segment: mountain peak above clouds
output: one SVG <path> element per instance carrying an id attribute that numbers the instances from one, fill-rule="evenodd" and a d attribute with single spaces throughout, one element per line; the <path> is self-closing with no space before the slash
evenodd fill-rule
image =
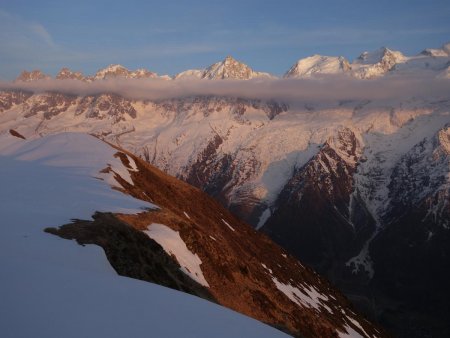
<path id="1" fill-rule="evenodd" d="M 427 48 L 422 51 L 419 55 L 422 55 L 434 57 L 448 57 L 450 54 L 450 42 L 449 42 L 445 44 L 440 48 L 435 49 L 431 48 Z"/>
<path id="2" fill-rule="evenodd" d="M 439 48 L 427 48 L 417 55 L 413 56 L 406 56 L 401 52 L 386 47 L 382 47 L 371 52 L 365 51 L 351 63 L 344 56 L 326 56 L 316 54 L 299 60 L 284 74 L 283 78 L 308 78 L 327 74 L 345 74 L 358 79 L 371 79 L 393 74 L 399 75 L 404 74 L 422 76 L 424 72 L 440 78 L 447 77 L 450 58 L 450 42 Z M 202 69 L 189 69 L 181 72 L 172 77 L 167 75 L 160 76 L 156 73 L 143 68 L 135 70 L 130 70 L 119 64 L 113 64 L 97 71 L 94 75 L 84 77 L 81 72 L 74 72 L 67 68 L 63 68 L 56 76 L 56 79 L 76 79 L 88 82 L 113 78 L 139 79 L 144 78 L 152 78 L 168 80 L 177 79 L 199 79 L 220 80 L 224 79 L 241 80 L 247 80 L 256 78 L 271 79 L 277 78 L 269 73 L 256 71 L 246 64 L 229 55 L 222 60 Z M 16 80 L 25 82 L 51 78 L 37 69 L 30 72 L 26 71 L 22 72 Z"/>
<path id="3" fill-rule="evenodd" d="M 70 79 L 85 80 L 85 78 L 81 72 L 75 72 L 66 67 L 65 67 L 61 69 L 56 76 L 56 79 Z"/>
<path id="4" fill-rule="evenodd" d="M 353 71 L 353 75 L 357 78 L 363 79 L 367 79 L 379 77 L 394 69 L 396 65 L 406 62 L 408 58 L 404 56 L 401 52 L 392 50 L 386 47 L 381 48 L 371 52 L 364 52 L 354 61 L 352 65 Z"/>
<path id="5" fill-rule="evenodd" d="M 273 76 L 268 73 L 262 72 L 257 72 L 247 65 L 233 58 L 232 56 L 228 55 L 222 61 L 215 63 L 204 69 L 197 69 L 187 70 L 176 75 L 175 75 L 174 79 L 187 78 L 194 78 L 215 80 L 220 79 L 246 80 L 254 78 L 272 78 Z"/>
<path id="6" fill-rule="evenodd" d="M 284 77 L 287 78 L 310 77 L 315 75 L 324 74 L 337 74 L 344 73 L 348 72 L 351 68 L 350 64 L 347 59 L 341 56 L 337 57 L 331 56 L 324 56 L 315 54 L 315 55 L 298 60 L 289 70 L 289 71 L 285 73 Z"/>
<path id="7" fill-rule="evenodd" d="M 94 75 L 94 79 L 104 79 L 117 77 L 132 78 L 153 78 L 158 77 L 156 73 L 149 71 L 145 69 L 140 69 L 133 71 L 129 70 L 123 66 L 118 64 L 112 64 L 105 68 L 100 70 Z"/>
<path id="8" fill-rule="evenodd" d="M 39 80 L 48 79 L 51 77 L 38 70 L 32 70 L 31 72 L 24 70 L 16 79 L 16 81 L 31 82 L 29 81 Z"/>
<path id="9" fill-rule="evenodd" d="M 242 62 L 238 61 L 231 56 L 228 56 L 222 61 L 214 64 L 207 68 L 204 73 L 202 78 L 209 79 L 237 79 L 246 80 L 259 77 L 270 77 L 269 73 L 256 72 L 250 67 Z"/>

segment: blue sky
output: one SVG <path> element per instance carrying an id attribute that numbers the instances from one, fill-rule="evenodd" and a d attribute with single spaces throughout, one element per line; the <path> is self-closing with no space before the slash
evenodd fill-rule
<path id="1" fill-rule="evenodd" d="M 0 0 L 0 79 L 12 79 L 23 69 L 39 69 L 53 75 L 63 66 L 89 74 L 112 63 L 119 63 L 131 69 L 144 68 L 163 74 L 173 74 L 189 68 L 203 68 L 230 55 L 260 71 L 266 71 L 279 75 L 285 72 L 297 59 L 315 54 L 342 55 L 352 60 L 365 50 L 373 50 L 383 46 L 400 50 L 408 55 L 415 54 L 427 47 L 437 47 L 450 40 L 450 0 L 412 0 L 406 1 L 386 0 L 335 0 L 319 1 L 280 0 L 174 1 L 126 1 Z"/>

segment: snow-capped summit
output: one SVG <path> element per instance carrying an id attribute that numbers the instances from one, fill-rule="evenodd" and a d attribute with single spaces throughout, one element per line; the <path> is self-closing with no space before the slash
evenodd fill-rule
<path id="1" fill-rule="evenodd" d="M 115 65 L 110 65 L 104 69 L 100 69 L 94 76 L 95 79 L 105 79 L 109 77 L 114 77 L 118 76 L 127 77 L 128 74 L 129 76 L 130 71 L 126 68 L 121 65 L 117 64 L 113 64 Z"/>
<path id="2" fill-rule="evenodd" d="M 145 69 L 140 69 L 133 71 L 129 70 L 123 66 L 118 64 L 114 64 L 100 70 L 92 77 L 96 80 L 101 79 L 105 79 L 114 77 L 135 78 L 153 78 L 158 77 L 156 73 L 149 71 Z"/>
<path id="3" fill-rule="evenodd" d="M 366 51 L 361 54 L 353 63 L 358 64 L 373 65 L 385 61 L 385 62 L 390 61 L 395 61 L 400 62 L 406 58 L 401 52 L 392 50 L 386 47 L 383 47 L 371 52 Z"/>
<path id="4" fill-rule="evenodd" d="M 203 74 L 203 78 L 210 79 L 250 79 L 258 76 L 249 66 L 236 60 L 232 56 L 228 56 L 222 61 L 214 64 L 207 68 Z"/>
<path id="5" fill-rule="evenodd" d="M 130 73 L 130 78 L 153 78 L 157 77 L 157 74 L 153 72 L 149 71 L 145 69 L 138 69 Z"/>
<path id="6" fill-rule="evenodd" d="M 23 71 L 16 79 L 16 81 L 22 81 L 27 82 L 32 81 L 45 79 L 49 79 L 51 77 L 38 70 L 34 70 L 30 72 L 26 71 Z"/>
<path id="7" fill-rule="evenodd" d="M 320 74 L 338 74 L 348 72 L 351 68 L 348 60 L 341 56 L 337 57 L 317 55 L 312 56 L 298 60 L 289 70 L 284 76 L 286 78 L 294 78 L 309 77 Z"/>
<path id="8" fill-rule="evenodd" d="M 374 78 L 383 75 L 394 68 L 397 64 L 405 62 L 407 59 L 401 52 L 392 50 L 383 46 L 382 48 L 372 52 L 364 52 L 353 62 L 352 66 L 353 70 L 353 74 L 355 77 L 365 79 L 370 78 Z"/>
<path id="9" fill-rule="evenodd" d="M 56 79 L 70 79 L 85 80 L 85 78 L 81 72 L 74 72 L 69 69 L 69 68 L 63 67 L 56 76 Z"/>
<path id="10" fill-rule="evenodd" d="M 196 78 L 200 79 L 203 77 L 205 70 L 199 69 L 191 69 L 179 73 L 174 76 L 174 79 L 181 79 Z"/>
<path id="11" fill-rule="evenodd" d="M 450 43 L 446 43 L 440 48 L 435 49 L 431 48 L 424 49 L 419 55 L 422 55 L 434 57 L 448 57 L 450 54 Z"/>
<path id="12" fill-rule="evenodd" d="M 422 55 L 434 57 L 447 57 L 448 55 L 446 51 L 442 49 L 434 49 L 428 48 L 424 50 L 419 54 Z"/>
<path id="13" fill-rule="evenodd" d="M 255 72 L 252 68 L 245 64 L 236 60 L 232 56 L 228 56 L 223 60 L 216 63 L 203 70 L 189 70 L 182 72 L 178 74 L 174 77 L 175 79 L 186 78 L 213 79 L 211 80 L 222 79 L 233 79 L 246 80 L 261 77 L 269 78 L 273 77 L 269 74 L 264 72 Z"/>

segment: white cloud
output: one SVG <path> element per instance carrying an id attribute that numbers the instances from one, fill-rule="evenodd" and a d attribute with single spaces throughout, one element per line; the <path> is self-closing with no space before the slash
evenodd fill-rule
<path id="1" fill-rule="evenodd" d="M 141 99 L 158 100 L 191 96 L 211 96 L 234 97 L 253 99 L 275 100 L 293 104 L 304 102 L 321 102 L 347 100 L 398 100 L 415 97 L 426 97 L 447 98 L 450 91 L 450 81 L 446 79 L 405 77 L 392 76 L 373 80 L 358 80 L 343 76 L 327 76 L 317 79 L 286 79 L 264 80 L 258 79 L 245 81 L 241 80 L 174 80 L 170 81 L 157 79 L 128 79 L 120 78 L 89 82 L 74 80 L 44 80 L 28 82 L 0 82 L 0 90 L 23 90 L 37 93 L 44 92 L 58 92 L 75 95 L 94 95 L 104 93 L 114 93 L 132 99 Z"/>

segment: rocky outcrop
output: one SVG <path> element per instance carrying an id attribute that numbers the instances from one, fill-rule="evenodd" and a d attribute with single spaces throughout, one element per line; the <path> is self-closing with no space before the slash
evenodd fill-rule
<path id="1" fill-rule="evenodd" d="M 79 221 L 56 230 L 52 229 L 46 230 L 67 238 L 75 238 L 80 243 L 94 243 L 103 247 L 108 258 L 118 272 L 131 277 L 154 281 L 199 295 L 212 297 L 218 303 L 262 321 L 299 337 L 329 337 L 353 333 L 365 337 L 381 337 L 383 333 L 352 310 L 347 300 L 326 281 L 275 244 L 268 238 L 237 219 L 218 203 L 199 190 L 163 173 L 129 153 L 119 149 L 116 155 L 129 170 L 133 184 L 116 176 L 124 192 L 157 205 L 159 209 L 144 212 L 137 215 L 120 215 L 97 214 L 93 222 Z M 148 240 L 144 234 L 152 224 L 161 224 L 179 234 L 187 249 L 199 258 L 201 270 L 207 283 L 206 291 L 180 277 L 178 266 L 180 257 L 164 255 L 160 246 Z"/>

